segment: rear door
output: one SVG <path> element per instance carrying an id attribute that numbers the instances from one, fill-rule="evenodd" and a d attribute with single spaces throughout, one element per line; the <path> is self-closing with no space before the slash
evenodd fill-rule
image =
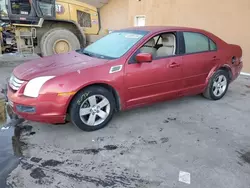
<path id="1" fill-rule="evenodd" d="M 183 50 L 183 67 L 182 65 L 183 71 L 183 95 L 194 94 L 198 93 L 202 91 L 206 82 L 206 79 L 210 71 L 216 64 L 219 60 L 219 57 L 217 55 L 217 48 L 215 42 L 214 42 L 206 36 L 201 33 L 193 32 L 182 32 L 182 43 L 184 47 Z"/>

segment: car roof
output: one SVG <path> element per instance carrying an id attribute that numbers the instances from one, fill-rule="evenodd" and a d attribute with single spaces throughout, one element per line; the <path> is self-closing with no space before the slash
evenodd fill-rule
<path id="1" fill-rule="evenodd" d="M 175 30 L 177 31 L 184 30 L 191 31 L 202 32 L 206 32 L 206 31 L 201 29 L 189 27 L 175 26 L 142 26 L 138 27 L 131 27 L 123 29 L 121 30 L 135 30 L 146 31 L 153 32 L 168 31 L 168 30 L 171 31 Z"/>

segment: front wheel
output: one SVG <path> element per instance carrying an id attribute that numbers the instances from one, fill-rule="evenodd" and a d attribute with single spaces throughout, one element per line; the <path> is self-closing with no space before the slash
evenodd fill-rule
<path id="1" fill-rule="evenodd" d="M 211 78 L 207 87 L 204 93 L 203 92 L 204 97 L 205 97 L 212 100 L 218 100 L 222 98 L 226 93 L 228 89 L 229 83 L 229 76 L 227 71 L 223 70 L 218 70 Z"/>
<path id="2" fill-rule="evenodd" d="M 77 94 L 73 100 L 70 107 L 70 115 L 72 123 L 82 130 L 85 131 L 94 131 L 102 128 L 106 126 L 112 118 L 114 113 L 115 105 L 115 101 L 112 93 L 110 92 L 106 89 L 102 87 L 99 87 L 93 86 L 88 88 L 87 88 Z"/>

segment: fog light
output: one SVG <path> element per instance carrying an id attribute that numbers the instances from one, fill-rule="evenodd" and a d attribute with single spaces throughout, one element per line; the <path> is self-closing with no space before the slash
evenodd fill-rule
<path id="1" fill-rule="evenodd" d="M 27 106 L 17 105 L 16 108 L 18 112 L 29 113 L 35 113 L 36 111 L 35 107 L 31 107 Z"/>

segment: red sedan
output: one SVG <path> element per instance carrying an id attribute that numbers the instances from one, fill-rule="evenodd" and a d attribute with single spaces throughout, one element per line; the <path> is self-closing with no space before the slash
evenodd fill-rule
<path id="1" fill-rule="evenodd" d="M 69 121 L 84 131 L 93 131 L 102 128 L 108 124 L 115 112 L 188 95 L 202 94 L 207 98 L 214 100 L 221 99 L 227 91 L 229 84 L 238 77 L 242 68 L 242 50 L 240 46 L 229 44 L 211 33 L 200 29 L 179 27 L 139 27 L 137 28 L 128 28 L 113 32 L 83 49 L 64 54 L 56 55 L 25 63 L 15 68 L 9 81 L 7 97 L 15 113 L 28 120 L 52 123 L 61 123 Z"/>

